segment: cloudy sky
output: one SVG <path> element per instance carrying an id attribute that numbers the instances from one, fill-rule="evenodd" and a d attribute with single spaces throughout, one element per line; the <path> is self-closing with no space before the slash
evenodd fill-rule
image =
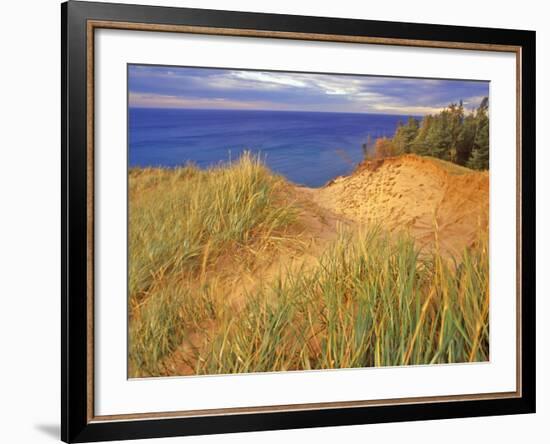
<path id="1" fill-rule="evenodd" d="M 296 73 L 218 69 L 129 65 L 128 91 L 130 107 L 171 108 L 237 109 L 279 110 L 403 114 L 421 115 L 436 112 L 451 103 L 462 99 L 467 110 L 478 106 L 482 98 L 489 95 L 489 83 L 477 81 L 441 80 L 343 75 Z"/>

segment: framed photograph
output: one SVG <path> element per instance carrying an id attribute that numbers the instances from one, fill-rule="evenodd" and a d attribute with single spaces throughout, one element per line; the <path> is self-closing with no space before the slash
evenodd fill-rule
<path id="1" fill-rule="evenodd" d="M 68 1 L 62 5 L 62 440 L 80 442 L 528 413 L 535 412 L 535 32 L 526 31 Z"/>

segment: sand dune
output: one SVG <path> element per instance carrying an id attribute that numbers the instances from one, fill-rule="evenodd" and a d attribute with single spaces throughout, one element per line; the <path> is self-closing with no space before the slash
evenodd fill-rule
<path id="1" fill-rule="evenodd" d="M 318 206 L 328 211 L 357 223 L 380 223 L 391 231 L 406 230 L 411 233 L 422 247 L 435 245 L 437 239 L 442 252 L 455 256 L 476 240 L 481 228 L 485 231 L 488 224 L 489 196 L 489 177 L 487 172 L 477 172 L 441 160 L 413 155 L 406 155 L 397 157 L 362 162 L 353 174 L 335 179 L 321 189 L 304 189 Z"/>
<path id="2" fill-rule="evenodd" d="M 438 330 L 437 299 L 427 295 L 439 293 L 442 284 L 436 280 L 430 267 L 432 258 L 439 277 L 445 275 L 449 295 L 463 295 L 468 285 L 486 286 L 487 278 L 485 244 L 476 245 L 469 257 L 470 267 L 460 273 L 468 279 L 453 280 L 453 267 L 441 267 L 441 258 L 454 259 L 488 230 L 489 175 L 436 159 L 406 155 L 397 157 L 362 162 L 351 175 L 337 178 L 321 188 L 301 187 L 275 176 L 262 165 L 248 156 L 229 169 L 203 172 L 197 169 L 133 171 L 131 177 L 133 204 L 137 209 L 161 202 L 158 213 L 164 216 L 155 232 L 150 229 L 150 217 L 136 218 L 131 226 L 141 236 L 163 231 L 169 233 L 164 240 L 173 240 L 174 208 L 186 216 L 187 206 L 175 207 L 173 201 L 194 202 L 195 230 L 182 226 L 189 239 L 199 239 L 197 253 L 166 272 L 166 257 L 157 271 L 148 287 L 133 294 L 130 335 L 133 344 L 130 373 L 137 376 L 182 375 L 280 369 L 303 369 L 303 359 L 317 368 L 333 368 L 334 360 L 325 360 L 328 348 L 319 346 L 321 340 L 328 341 L 328 331 L 335 331 L 359 312 L 348 292 L 374 285 L 381 293 L 387 290 L 386 307 L 373 303 L 379 325 L 372 334 L 391 332 L 384 310 L 392 309 L 393 288 L 400 289 L 400 258 L 411 257 L 396 248 L 388 262 L 383 254 L 388 238 L 354 253 L 355 242 L 361 243 L 360 236 L 342 240 L 342 233 L 353 236 L 362 226 L 376 223 L 393 232 L 408 231 L 427 254 L 413 258 L 420 270 L 413 277 L 417 283 L 405 293 L 415 308 L 419 297 L 433 302 L 432 320 L 426 323 L 432 332 Z M 284 209 L 292 209 L 292 221 L 272 231 L 273 222 L 248 226 L 246 235 L 216 245 L 217 236 L 226 233 L 211 224 L 208 241 L 203 242 L 204 226 L 220 214 L 231 213 L 233 220 L 247 220 L 250 200 L 262 194 L 259 184 L 269 183 L 274 199 L 257 208 L 268 215 L 279 214 Z M 477 318 L 468 321 L 474 330 L 471 335 L 477 339 L 487 322 L 488 294 L 469 292 L 469 297 L 475 297 Z M 267 337 L 285 351 L 266 367 L 249 340 L 250 335 L 264 335 L 253 340 L 259 348 Z M 368 264 L 377 279 L 371 280 L 342 259 L 341 252 L 350 253 L 352 258 L 380 257 L 382 262 Z M 343 292 L 344 311 L 334 318 L 327 317 L 327 302 L 335 300 L 342 279 L 348 279 Z M 300 334 L 280 335 L 272 329 L 284 317 L 291 320 L 284 330 L 295 327 L 301 334 L 307 330 L 307 340 L 300 343 Z M 484 359 L 488 352 L 482 339 L 472 351 L 465 347 L 461 360 Z M 237 346 L 222 359 L 218 344 L 231 345 L 226 339 L 230 333 Z M 326 284 L 318 287 L 303 279 L 309 275 Z M 353 338 L 356 323 L 348 323 L 347 337 Z M 229 188 L 233 181 L 244 185 L 236 193 Z M 373 358 L 367 365 L 382 365 L 390 363 Z M 297 343 L 300 347 L 299 360 L 294 360 Z M 162 351 L 158 351 L 158 337 L 162 337 Z M 424 363 L 425 357 L 418 355 L 415 362 Z M 173 322 L 181 323 L 180 329 L 173 329 Z M 142 257 L 149 258 L 148 250 L 143 249 Z M 405 316 L 400 321 L 409 323 L 412 318 Z M 330 262 L 320 262 L 328 253 Z M 158 238 L 151 237 L 153 245 L 158 245 Z M 431 332 L 423 342 L 430 344 Z M 262 359 L 274 359 L 268 352 Z M 462 304 L 453 304 L 454 309 L 461 309 Z M 220 209 L 211 210 L 214 202 Z M 221 205 L 231 199 L 232 205 Z M 258 174 L 265 182 L 257 182 Z M 181 254 L 180 242 L 176 253 Z"/>

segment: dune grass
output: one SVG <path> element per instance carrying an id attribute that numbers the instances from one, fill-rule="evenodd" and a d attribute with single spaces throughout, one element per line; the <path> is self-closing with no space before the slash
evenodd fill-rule
<path id="1" fill-rule="evenodd" d="M 131 374 L 156 373 L 160 360 L 180 343 L 189 324 L 196 324 L 213 315 L 213 307 L 209 297 L 212 281 L 205 279 L 211 266 L 224 261 L 229 262 L 237 258 L 241 261 L 263 249 L 271 248 L 295 219 L 296 214 L 291 203 L 286 202 L 284 196 L 284 181 L 267 170 L 258 158 L 246 154 L 235 163 L 206 170 L 200 170 L 193 166 L 171 169 L 132 169 L 129 175 L 129 258 L 130 362 Z"/>
<path id="2" fill-rule="evenodd" d="M 314 266 L 303 269 L 289 268 L 267 283 L 246 294 L 246 303 L 238 310 L 228 302 L 224 279 L 235 272 L 236 264 L 261 262 L 276 249 L 277 243 L 293 238 L 291 232 L 297 221 L 297 210 L 285 195 L 285 181 L 271 173 L 256 158 L 246 155 L 236 163 L 204 171 L 190 166 L 173 170 L 151 169 L 130 171 L 130 333 L 130 377 L 170 375 L 170 355 L 179 348 L 178 359 L 187 362 L 187 373 L 211 374 L 487 361 L 489 357 L 489 299 L 488 242 L 486 232 L 480 232 L 478 242 L 453 261 L 439 252 L 437 244 L 432 252 L 420 252 L 412 238 L 406 234 L 389 234 L 379 227 L 343 228 Z"/>
<path id="3" fill-rule="evenodd" d="M 237 317 L 230 317 L 209 342 L 208 351 L 199 357 L 196 371 L 203 374 L 363 367 L 485 361 L 489 359 L 489 336 L 488 313 L 489 306 L 487 242 L 483 239 L 473 248 L 465 251 L 459 263 L 450 263 L 435 251 L 430 255 L 420 255 L 412 239 L 405 235 L 394 238 L 378 228 L 369 228 L 357 234 L 343 232 L 320 260 L 317 268 L 311 273 L 290 272 L 269 288 L 251 296 L 249 306 Z"/>

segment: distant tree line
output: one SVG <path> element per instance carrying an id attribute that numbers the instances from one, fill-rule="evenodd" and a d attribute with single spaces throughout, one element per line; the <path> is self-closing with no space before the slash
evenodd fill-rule
<path id="1" fill-rule="evenodd" d="M 378 138 L 374 144 L 374 156 L 378 158 L 410 153 L 426 156 L 431 156 L 449 161 L 478 170 L 487 170 L 489 166 L 489 117 L 488 112 L 489 102 L 486 96 L 474 113 L 465 114 L 462 101 L 457 104 L 453 103 L 436 115 L 427 115 L 421 121 L 410 116 L 405 124 L 399 122 L 394 138 Z M 364 147 L 366 153 L 371 141 L 367 141 Z"/>

